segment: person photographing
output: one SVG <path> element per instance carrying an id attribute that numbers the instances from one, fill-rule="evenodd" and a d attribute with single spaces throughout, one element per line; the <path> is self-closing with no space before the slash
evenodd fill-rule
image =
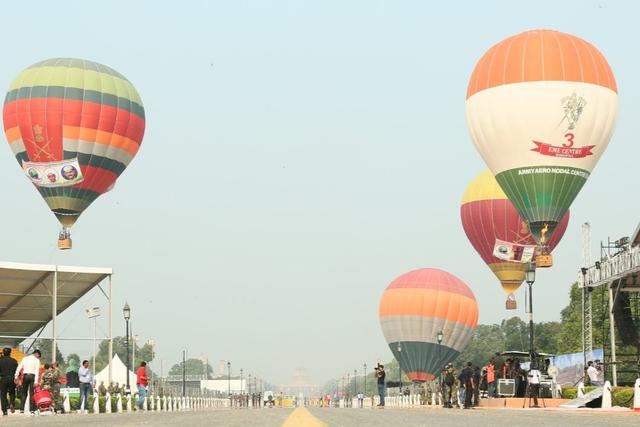
<path id="1" fill-rule="evenodd" d="M 541 374 L 537 367 L 536 363 L 532 361 L 531 364 L 531 368 L 529 371 L 528 375 L 529 395 L 529 399 L 533 398 L 534 402 L 533 408 L 539 408 L 538 403 L 539 388 L 540 386 Z"/>
<path id="2" fill-rule="evenodd" d="M 386 374 L 384 368 L 384 366 L 378 363 L 376 367 L 375 373 L 375 377 L 377 381 L 378 390 L 380 398 L 380 402 L 377 406 L 381 407 L 385 407 L 385 380 Z"/>

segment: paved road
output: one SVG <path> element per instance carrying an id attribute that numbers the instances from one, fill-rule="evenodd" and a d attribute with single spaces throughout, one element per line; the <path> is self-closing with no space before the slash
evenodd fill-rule
<path id="1" fill-rule="evenodd" d="M 421 426 L 460 427 L 470 426 L 477 427 L 495 426 L 526 427 L 560 426 L 565 427 L 611 427 L 640 425 L 640 414 L 596 413 L 592 411 L 564 412 L 557 410 L 509 410 L 479 409 L 470 411 L 433 409 L 386 409 L 382 410 L 362 409 L 331 409 L 313 408 L 304 414 L 298 413 L 293 417 L 297 422 L 287 424 L 301 427 L 325 424 L 330 427 L 353 426 L 384 427 L 388 426 L 417 427 Z M 257 410 L 227 410 L 172 413 L 152 413 L 40 416 L 31 417 L 23 416 L 11 416 L 3 418 L 0 422 L 5 425 L 71 426 L 75 425 L 92 426 L 170 426 L 174 425 L 191 426 L 212 426 L 239 427 L 251 426 L 280 427 L 293 413 L 292 409 L 273 408 Z"/>

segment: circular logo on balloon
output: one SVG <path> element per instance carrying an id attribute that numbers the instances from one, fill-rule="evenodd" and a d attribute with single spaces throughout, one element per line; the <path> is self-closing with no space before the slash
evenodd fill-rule
<path id="1" fill-rule="evenodd" d="M 58 178 L 57 175 L 53 169 L 49 169 L 45 171 L 45 173 L 47 180 L 51 183 L 56 183 Z"/>
<path id="2" fill-rule="evenodd" d="M 28 171 L 29 178 L 35 181 L 40 181 L 41 178 L 40 177 L 38 170 L 34 168 L 29 168 Z"/>
<path id="3" fill-rule="evenodd" d="M 498 247 L 498 251 L 503 254 L 508 254 L 510 251 L 511 250 L 507 247 L 502 245 Z"/>
<path id="4" fill-rule="evenodd" d="M 62 177 L 66 180 L 73 180 L 78 177 L 78 172 L 76 168 L 72 165 L 65 165 L 61 170 Z"/>

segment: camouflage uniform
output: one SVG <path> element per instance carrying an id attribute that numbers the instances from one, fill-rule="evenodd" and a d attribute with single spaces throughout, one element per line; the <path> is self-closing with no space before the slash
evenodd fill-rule
<path id="1" fill-rule="evenodd" d="M 61 374 L 59 368 L 51 368 L 44 372 L 42 378 L 42 389 L 47 390 L 51 393 L 54 405 L 54 409 L 57 411 L 61 411 L 63 408 L 63 402 L 62 397 L 60 391 L 60 382 Z"/>

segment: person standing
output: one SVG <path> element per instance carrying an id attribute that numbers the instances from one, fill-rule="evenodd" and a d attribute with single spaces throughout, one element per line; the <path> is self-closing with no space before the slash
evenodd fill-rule
<path id="1" fill-rule="evenodd" d="M 82 363 L 82 367 L 78 371 L 80 387 L 80 400 L 81 398 L 80 408 L 81 412 L 83 410 L 88 414 L 89 400 L 88 402 L 89 396 L 93 388 L 95 380 L 93 375 L 89 367 L 89 361 L 85 359 Z"/>
<path id="2" fill-rule="evenodd" d="M 54 409 L 56 412 L 65 413 L 64 409 L 63 400 L 61 394 L 61 379 L 62 375 L 59 366 L 59 362 L 53 362 L 50 367 L 52 379 L 52 396 L 54 403 Z"/>
<path id="3" fill-rule="evenodd" d="M 496 352 L 494 358 L 492 359 L 492 363 L 494 367 L 495 377 L 496 375 L 496 382 L 498 379 L 502 379 L 504 378 L 503 374 L 503 370 L 505 365 L 504 359 L 502 357 L 499 352 Z"/>
<path id="4" fill-rule="evenodd" d="M 0 360 L 0 403 L 1 401 L 3 415 L 7 415 L 9 409 L 14 413 L 15 397 L 15 384 L 14 380 L 16 371 L 19 363 L 13 358 L 11 356 L 11 348 L 3 348 L 2 357 Z M 9 401 L 7 401 L 7 392 L 9 395 Z"/>
<path id="5" fill-rule="evenodd" d="M 529 394 L 529 403 L 532 396 L 534 400 L 534 404 L 533 408 L 539 408 L 538 403 L 539 386 L 540 384 L 541 374 L 536 365 L 535 362 L 531 362 L 531 368 L 528 374 Z"/>
<path id="6" fill-rule="evenodd" d="M 19 377 L 21 371 L 23 375 L 22 383 L 21 404 L 20 412 L 23 413 L 28 395 L 30 399 L 30 412 L 34 412 L 36 407 L 35 402 L 33 397 L 34 393 L 34 386 L 39 383 L 40 360 L 41 354 L 40 350 L 35 350 L 32 354 L 23 358 L 19 364 L 14 375 L 14 380 L 16 384 L 19 382 Z"/>
<path id="7" fill-rule="evenodd" d="M 473 406 L 475 407 L 479 406 L 480 388 L 481 381 L 482 375 L 479 367 L 475 366 L 473 373 Z"/>
<path id="8" fill-rule="evenodd" d="M 473 404 L 473 398 L 475 386 L 474 375 L 474 371 L 472 366 L 472 362 L 468 362 L 466 367 L 462 370 L 461 375 L 461 380 L 464 384 L 464 409 L 471 409 Z"/>
<path id="9" fill-rule="evenodd" d="M 444 408 L 453 408 L 452 402 L 453 396 L 453 392 L 455 381 L 455 373 L 452 366 L 450 364 L 445 367 L 443 374 L 443 392 Z"/>
<path id="10" fill-rule="evenodd" d="M 492 362 L 491 361 L 487 367 L 487 392 L 489 397 L 492 398 L 496 397 L 496 381 L 495 368 Z"/>
<path id="11" fill-rule="evenodd" d="M 601 381 L 599 380 L 598 375 L 598 371 L 594 365 L 593 361 L 588 361 L 588 367 L 586 371 L 587 374 L 591 385 L 594 386 L 599 387 L 603 385 Z"/>
<path id="12" fill-rule="evenodd" d="M 146 362 L 142 361 L 137 371 L 137 379 L 136 383 L 138 390 L 138 396 L 137 405 L 138 409 L 142 410 L 145 399 L 147 392 L 148 378 L 146 372 Z"/>
<path id="13" fill-rule="evenodd" d="M 379 364 L 378 364 L 375 375 L 377 382 L 378 390 L 380 398 L 380 402 L 377 406 L 381 407 L 385 407 L 385 380 L 386 374 L 384 370 L 384 366 Z"/>

